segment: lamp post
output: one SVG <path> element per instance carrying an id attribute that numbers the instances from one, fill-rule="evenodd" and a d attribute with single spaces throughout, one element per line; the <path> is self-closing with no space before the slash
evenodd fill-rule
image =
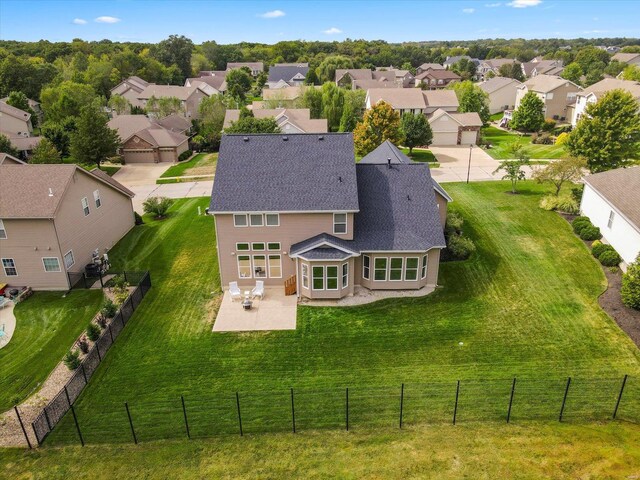
<path id="1" fill-rule="evenodd" d="M 468 185 L 469 181 L 470 173 L 471 157 L 473 148 L 473 144 L 470 144 L 469 147 L 469 152 L 468 167 L 467 178 L 466 182 Z"/>

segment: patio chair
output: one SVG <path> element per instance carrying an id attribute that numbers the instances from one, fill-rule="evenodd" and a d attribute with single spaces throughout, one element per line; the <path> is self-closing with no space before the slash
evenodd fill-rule
<path id="1" fill-rule="evenodd" d="M 232 300 L 239 300 L 242 298 L 242 294 L 237 282 L 230 282 L 229 285 L 229 292 L 231 296 Z"/>
<path id="2" fill-rule="evenodd" d="M 251 294 L 253 298 L 258 297 L 262 300 L 264 296 L 264 282 L 262 281 L 256 281 L 256 286 L 252 289 Z"/>

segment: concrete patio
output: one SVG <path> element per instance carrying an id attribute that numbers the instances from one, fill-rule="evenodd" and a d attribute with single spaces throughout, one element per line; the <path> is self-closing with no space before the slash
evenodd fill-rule
<path id="1" fill-rule="evenodd" d="M 251 310 L 244 310 L 240 300 L 232 301 L 230 293 L 226 289 L 213 327 L 213 332 L 237 332 L 283 330 L 296 330 L 297 300 L 297 295 L 285 296 L 283 287 L 265 287 L 264 299 L 255 298 Z"/>

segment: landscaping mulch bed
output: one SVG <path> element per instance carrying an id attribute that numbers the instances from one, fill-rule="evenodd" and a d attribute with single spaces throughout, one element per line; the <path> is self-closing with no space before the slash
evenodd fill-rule
<path id="1" fill-rule="evenodd" d="M 623 304 L 620 293 L 622 278 L 622 273 L 619 268 L 613 271 L 608 267 L 600 265 L 607 279 L 608 286 L 604 293 L 598 298 L 598 302 L 602 309 L 607 312 L 639 348 L 640 346 L 640 311 L 630 308 Z M 570 223 L 577 216 L 558 212 L 562 217 Z M 586 246 L 590 248 L 592 242 L 583 240 Z"/>

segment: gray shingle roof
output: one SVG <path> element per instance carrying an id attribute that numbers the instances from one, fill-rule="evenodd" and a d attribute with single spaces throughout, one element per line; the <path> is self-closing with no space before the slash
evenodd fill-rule
<path id="1" fill-rule="evenodd" d="M 640 230 L 640 165 L 626 168 L 620 168 L 590 175 L 584 177 L 584 182 L 589 185 L 599 193 L 610 205 L 614 207 L 628 219 L 636 228 Z"/>
<path id="2" fill-rule="evenodd" d="M 350 254 L 334 248 L 319 247 L 300 254 L 300 257 L 307 260 L 343 260 L 353 256 Z"/>
<path id="3" fill-rule="evenodd" d="M 306 77 L 308 72 L 309 68 L 308 64 L 304 65 L 275 65 L 269 68 L 268 82 L 277 82 L 281 80 L 288 82 L 292 81 L 293 77 L 300 74 Z"/>
<path id="4" fill-rule="evenodd" d="M 285 135 L 272 134 L 256 135 L 223 135 L 221 143 L 210 207 L 211 212 L 235 212 L 268 211 L 284 212 L 299 211 L 355 211 L 359 209 L 352 134 L 307 134 Z"/>
<path id="5" fill-rule="evenodd" d="M 359 163 L 364 164 L 387 164 L 389 160 L 392 163 L 412 163 L 413 161 L 399 149 L 391 141 L 387 140 L 381 144 L 381 145 L 361 159 Z"/>
<path id="6" fill-rule="evenodd" d="M 290 249 L 290 255 L 295 256 L 302 255 L 306 258 L 311 258 L 307 256 L 307 252 L 321 248 L 330 248 L 341 252 L 348 256 L 358 254 L 358 252 L 354 247 L 354 241 L 344 240 L 327 233 L 321 233 L 310 238 L 292 245 Z"/>

